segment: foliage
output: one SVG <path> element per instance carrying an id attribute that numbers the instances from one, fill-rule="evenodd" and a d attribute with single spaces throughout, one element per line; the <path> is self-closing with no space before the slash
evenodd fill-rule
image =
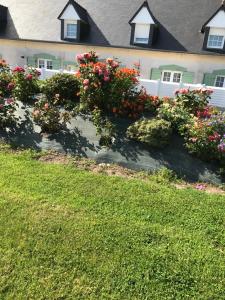
<path id="1" fill-rule="evenodd" d="M 171 123 L 165 120 L 161 119 L 150 119 L 152 120 L 145 119 L 141 119 L 130 126 L 127 131 L 127 135 L 128 137 L 133 139 L 147 144 L 154 147 L 162 147 L 168 144 L 172 133 L 172 130 Z"/>
<path id="2" fill-rule="evenodd" d="M 70 114 L 66 112 L 60 112 L 59 108 L 56 106 L 56 102 L 54 103 L 50 103 L 44 98 L 41 99 L 35 103 L 34 109 L 32 114 L 33 116 L 34 122 L 41 127 L 42 131 L 48 133 L 52 133 L 56 132 L 62 128 L 62 126 L 66 124 L 66 122 L 69 122 L 70 118 Z"/>
<path id="3" fill-rule="evenodd" d="M 5 61 L 5 60 L 0 59 L 0 97 L 5 97 L 3 98 L 9 97 L 11 96 L 11 92 L 14 86 L 14 85 L 12 82 L 12 75 L 9 67 Z"/>
<path id="4" fill-rule="evenodd" d="M 16 104 L 14 100 L 15 99 L 9 98 L 7 99 L 0 96 L 0 126 L 3 127 L 10 125 L 14 122 L 16 121 L 15 111 L 16 109 Z"/>
<path id="5" fill-rule="evenodd" d="M 225 113 L 219 113 L 213 115 L 209 118 L 205 118 L 201 119 L 199 118 L 195 118 L 186 125 L 183 129 L 183 135 L 185 136 L 186 146 L 189 151 L 204 159 L 209 160 L 215 159 L 219 160 L 223 160 L 225 155 L 223 146 L 224 142 L 225 128 Z"/>
<path id="6" fill-rule="evenodd" d="M 64 104 L 66 106 L 73 107 L 75 103 L 79 102 L 79 95 L 78 97 L 79 89 L 79 83 L 77 79 L 78 78 L 71 74 L 59 73 L 44 81 L 42 85 L 42 92 L 46 97 L 49 102 L 54 101 L 55 97 L 58 97 L 59 101 L 58 103 L 60 104 Z"/>
<path id="7" fill-rule="evenodd" d="M 158 118 L 162 118 L 170 122 L 175 130 L 179 130 L 180 126 L 187 123 L 188 121 L 194 117 L 194 115 L 190 113 L 187 109 L 183 107 L 183 105 L 179 103 L 176 99 L 172 99 L 168 98 L 169 99 L 164 100 L 157 110 L 158 116 Z"/>
<path id="8" fill-rule="evenodd" d="M 12 90 L 13 97 L 17 100 L 26 103 L 31 103 L 34 98 L 36 94 L 40 92 L 39 90 L 38 77 L 40 76 L 40 72 L 35 69 L 31 68 L 29 68 L 25 69 L 21 67 L 17 67 L 12 70 L 13 75 L 12 82 L 14 86 Z"/>
<path id="9" fill-rule="evenodd" d="M 210 97 L 213 91 L 209 89 L 203 88 L 193 90 L 187 89 L 181 89 L 176 91 L 175 94 L 175 101 L 181 106 L 185 109 L 192 113 L 196 113 L 196 111 L 204 109 L 209 103 Z"/>

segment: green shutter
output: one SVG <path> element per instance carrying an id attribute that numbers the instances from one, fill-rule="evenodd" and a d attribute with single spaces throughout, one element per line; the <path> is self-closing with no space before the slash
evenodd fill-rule
<path id="1" fill-rule="evenodd" d="M 183 72 L 182 81 L 184 83 L 188 83 L 192 84 L 194 80 L 194 73 L 192 72 Z"/>
<path id="2" fill-rule="evenodd" d="M 28 56 L 27 61 L 28 66 L 35 67 L 37 67 L 37 59 L 34 57 L 29 57 Z"/>
<path id="3" fill-rule="evenodd" d="M 152 68 L 151 70 L 151 74 L 150 79 L 153 80 L 160 80 L 161 78 L 161 70 L 156 68 Z"/>
<path id="4" fill-rule="evenodd" d="M 216 74 L 209 73 L 205 73 L 204 75 L 203 84 L 207 85 L 208 86 L 214 86 L 215 84 Z"/>
<path id="5" fill-rule="evenodd" d="M 54 59 L 53 62 L 53 68 L 54 70 L 58 70 L 61 69 L 61 60 L 59 59 Z"/>

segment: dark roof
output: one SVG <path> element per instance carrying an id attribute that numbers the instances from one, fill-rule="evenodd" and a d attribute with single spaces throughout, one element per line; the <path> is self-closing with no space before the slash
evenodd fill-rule
<path id="1" fill-rule="evenodd" d="M 159 27 L 159 32 L 157 41 L 153 44 L 152 49 L 157 50 L 176 51 L 196 53 L 211 53 L 202 49 L 203 45 L 204 35 L 201 31 L 203 24 L 205 24 L 221 6 L 221 0 L 147 0 L 152 15 L 156 21 Z M 139 46 L 130 46 L 130 41 L 131 27 L 129 22 L 143 4 L 143 0 L 77 0 L 77 5 L 82 8 L 80 12 L 84 10 L 90 27 L 89 36 L 80 42 L 89 44 L 106 46 L 140 48 Z M 25 0 L 0 0 L 0 5 L 8 6 L 8 22 L 6 32 L 0 36 L 3 38 L 50 41 L 55 42 L 61 42 L 60 27 L 60 23 L 58 17 L 69 0 L 41 0 L 37 1 Z"/>

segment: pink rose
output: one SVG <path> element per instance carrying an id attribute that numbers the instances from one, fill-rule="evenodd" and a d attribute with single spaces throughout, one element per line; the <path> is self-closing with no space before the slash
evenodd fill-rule
<path id="1" fill-rule="evenodd" d="M 11 98 L 10 98 L 6 100 L 7 105 L 8 104 L 11 104 L 15 101 Z"/>
<path id="2" fill-rule="evenodd" d="M 115 68 L 117 68 L 119 65 L 119 63 L 115 61 L 112 63 L 112 67 Z"/>
<path id="3" fill-rule="evenodd" d="M 107 76 L 105 76 L 104 79 L 105 82 L 107 82 L 111 79 Z"/>
<path id="4" fill-rule="evenodd" d="M 15 87 L 14 82 L 13 84 L 12 82 L 8 84 L 7 89 L 10 90 L 11 90 Z"/>
<path id="5" fill-rule="evenodd" d="M 88 85 L 84 86 L 84 90 L 87 91 L 88 90 L 88 86 L 86 86 Z"/>
<path id="6" fill-rule="evenodd" d="M 32 74 L 28 74 L 26 77 L 27 80 L 32 80 L 33 78 Z"/>
<path id="7" fill-rule="evenodd" d="M 112 64 L 113 63 L 113 59 L 111 58 L 107 58 L 106 61 L 108 64 Z"/>
<path id="8" fill-rule="evenodd" d="M 189 93 L 189 89 L 180 89 L 179 93 L 184 95 Z"/>
<path id="9" fill-rule="evenodd" d="M 15 73 L 24 73 L 25 71 L 26 70 L 22 67 L 18 66 L 14 68 L 13 71 Z"/>
<path id="10" fill-rule="evenodd" d="M 83 82 L 84 87 L 85 86 L 88 86 L 90 81 L 88 80 L 90 79 L 85 79 Z"/>
<path id="11" fill-rule="evenodd" d="M 79 61 L 83 60 L 84 58 L 85 57 L 81 54 L 79 54 L 76 56 L 76 60 Z"/>
<path id="12" fill-rule="evenodd" d="M 44 108 L 47 110 L 49 108 L 49 104 L 47 103 L 45 103 Z"/>

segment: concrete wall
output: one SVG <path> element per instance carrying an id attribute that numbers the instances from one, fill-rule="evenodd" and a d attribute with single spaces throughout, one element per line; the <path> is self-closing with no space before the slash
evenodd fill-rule
<path id="1" fill-rule="evenodd" d="M 184 67 L 190 72 L 194 72 L 194 83 L 201 83 L 203 80 L 204 73 L 210 73 L 218 69 L 225 69 L 225 57 L 221 56 L 175 53 L 155 51 L 130 49 L 126 49 L 103 47 L 76 45 L 57 43 L 22 41 L 0 39 L 0 53 L 4 59 L 6 59 L 9 64 L 13 66 L 18 65 L 26 65 L 28 56 L 32 56 L 39 53 L 48 53 L 65 60 L 71 61 L 75 60 L 75 56 L 79 53 L 87 52 L 93 50 L 99 54 L 101 58 L 114 57 L 119 59 L 122 63 L 128 67 L 132 67 L 134 62 L 140 62 L 141 70 L 141 77 L 147 79 L 151 78 L 150 77 L 151 68 L 157 68 L 163 65 L 175 64 Z"/>

